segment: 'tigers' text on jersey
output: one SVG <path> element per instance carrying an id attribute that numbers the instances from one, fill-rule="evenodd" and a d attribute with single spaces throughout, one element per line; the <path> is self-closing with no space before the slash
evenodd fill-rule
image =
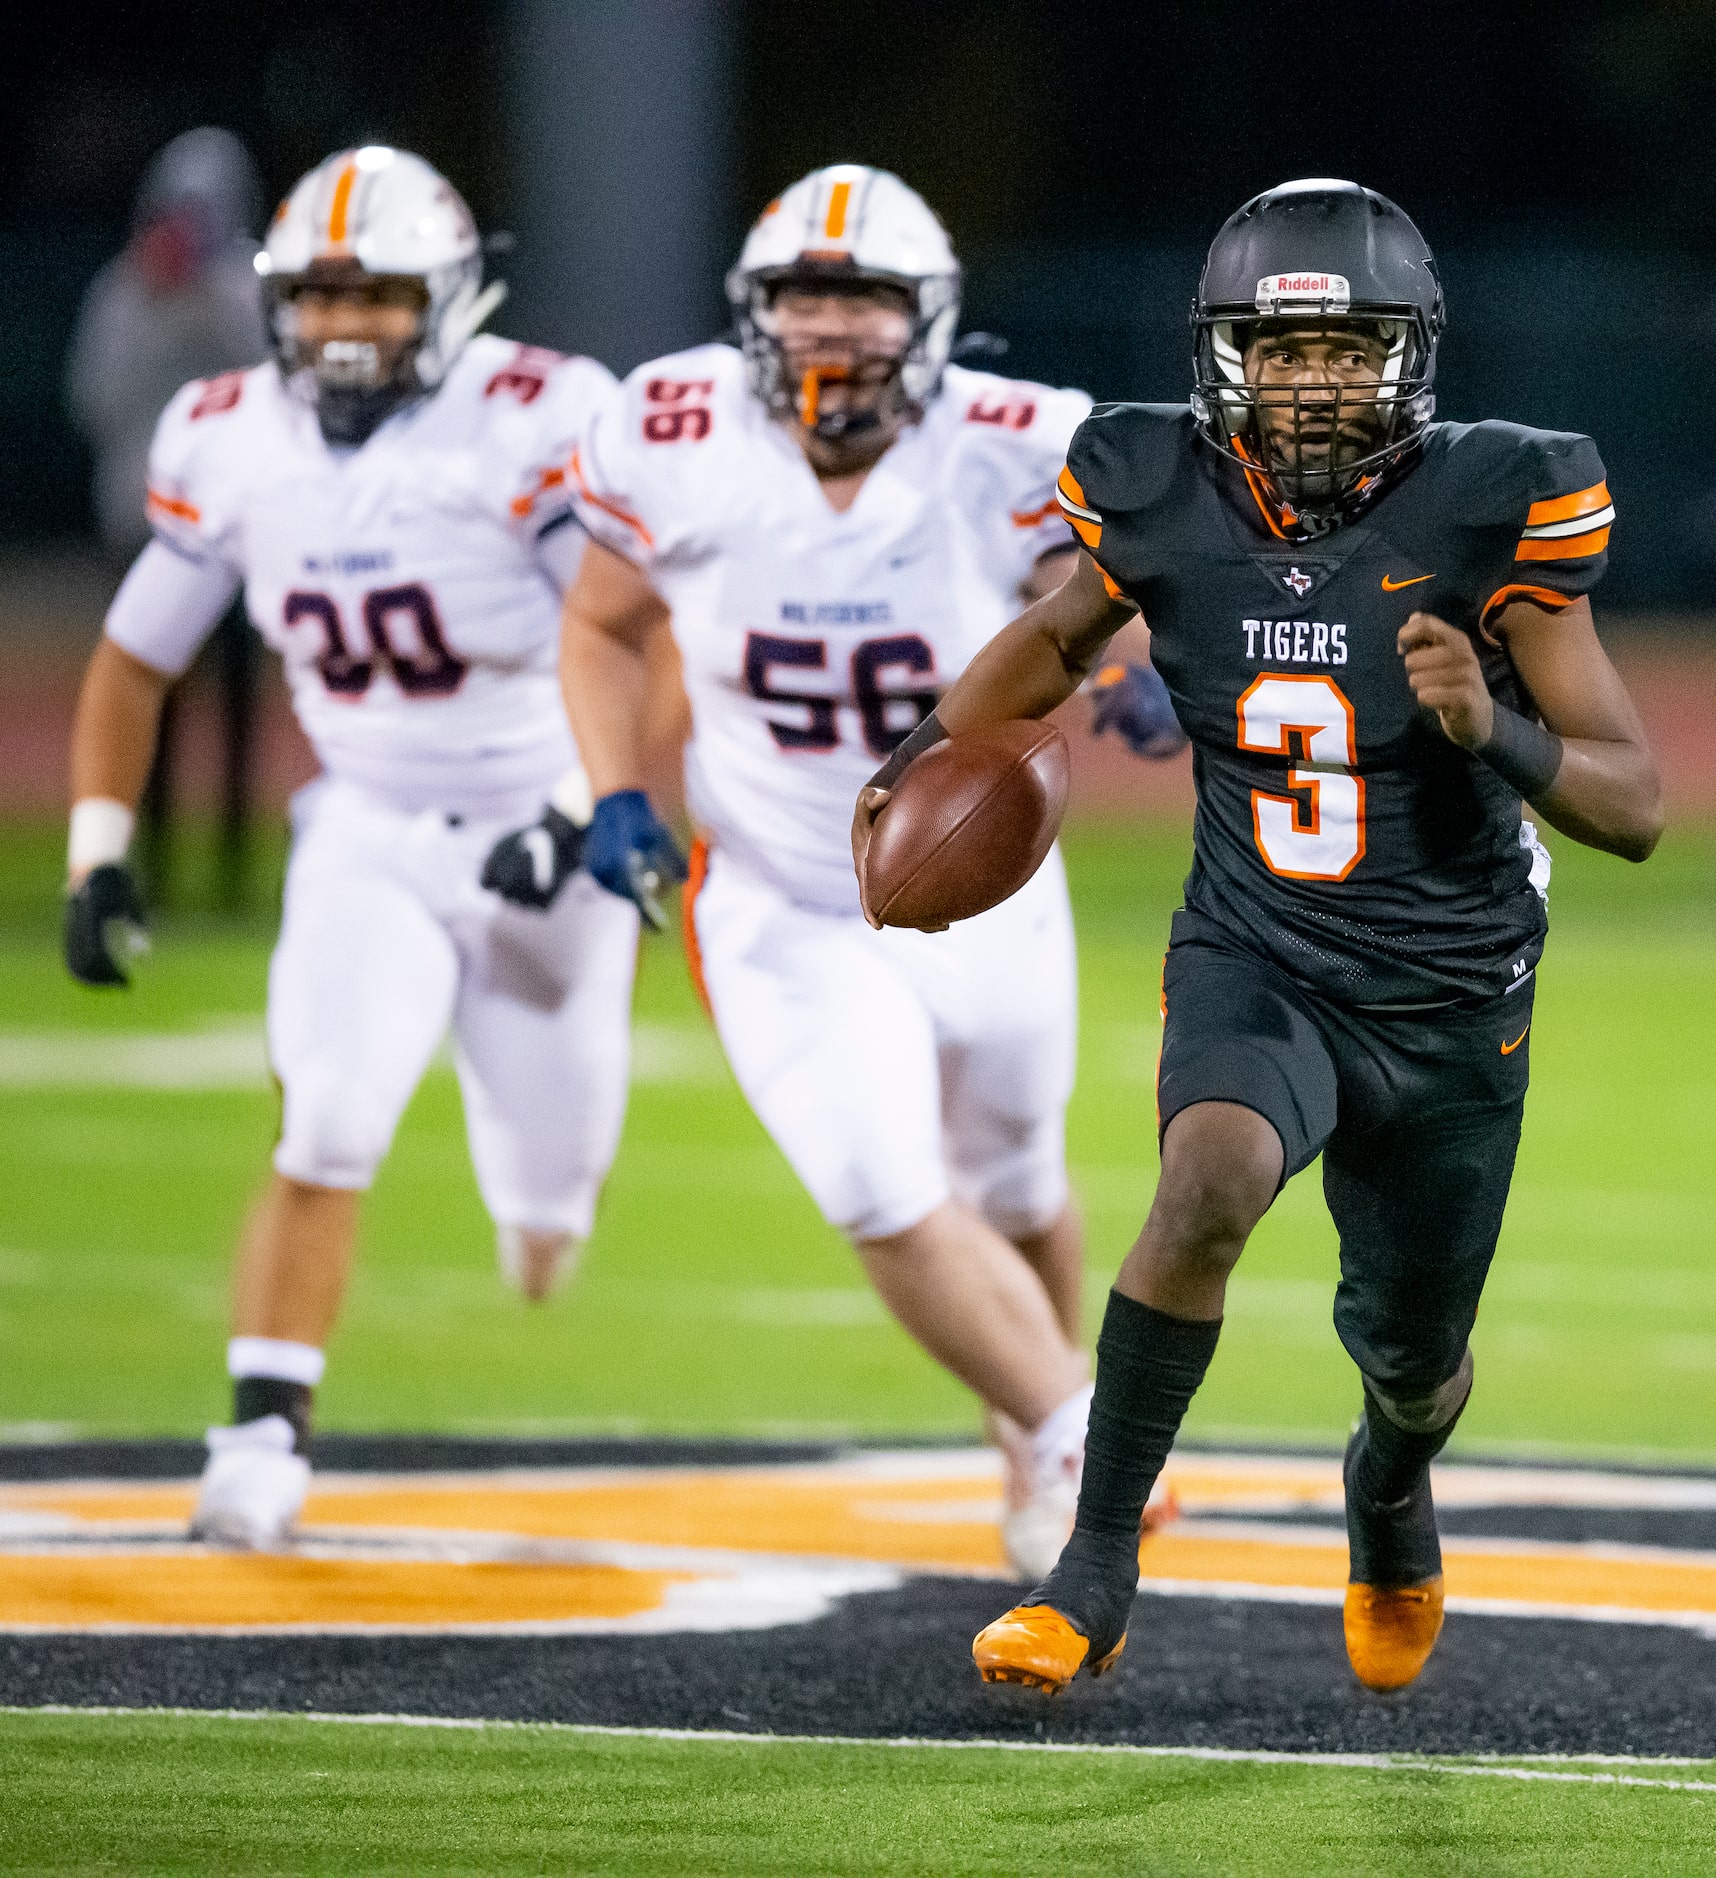
<path id="1" fill-rule="evenodd" d="M 1343 666 L 1348 662 L 1347 624 L 1318 621 L 1245 618 L 1239 622 L 1246 641 L 1246 658 L 1252 662 Z"/>

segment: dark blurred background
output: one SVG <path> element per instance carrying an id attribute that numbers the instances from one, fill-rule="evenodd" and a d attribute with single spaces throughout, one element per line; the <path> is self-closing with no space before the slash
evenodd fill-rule
<path id="1" fill-rule="evenodd" d="M 415 148 L 454 178 L 486 227 L 515 231 L 501 332 L 596 353 L 616 368 L 722 330 L 721 274 L 754 211 L 801 171 L 834 159 L 883 163 L 920 188 L 948 224 L 968 266 L 967 322 L 1010 339 L 1009 368 L 1115 397 L 1181 398 L 1189 377 L 1186 309 L 1203 245 L 1223 217 L 1254 191 L 1294 174 L 1352 175 L 1402 202 L 1441 256 L 1451 312 L 1438 387 L 1445 417 L 1497 415 L 1597 436 L 1619 506 L 1609 604 L 1681 613 L 1716 602 L 1716 473 L 1709 464 L 1716 315 L 1716 9 L 1705 0 L 1556 0 L 1550 4 L 1211 1 L 1170 6 L 931 0 L 297 0 L 293 5 L 154 0 L 149 5 L 22 8 L 0 30 L 6 100 L 0 131 L 0 546 L 34 549 L 89 533 L 88 461 L 62 401 L 65 346 L 88 280 L 125 242 L 138 181 L 153 151 L 187 126 L 224 124 L 250 145 L 272 203 L 306 167 L 342 144 L 381 139 Z"/>

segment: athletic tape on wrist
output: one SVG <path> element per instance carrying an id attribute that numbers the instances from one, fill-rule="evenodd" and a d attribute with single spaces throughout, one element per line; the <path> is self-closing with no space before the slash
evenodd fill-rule
<path id="1" fill-rule="evenodd" d="M 1550 730 L 1497 702 L 1494 707 L 1494 725 L 1489 739 L 1474 754 L 1508 783 L 1528 802 L 1532 802 L 1553 784 L 1564 756 L 1563 740 Z"/>
<path id="2" fill-rule="evenodd" d="M 575 765 L 562 775 L 550 795 L 550 805 L 579 828 L 587 828 L 593 819 L 594 803 L 592 788 L 587 775 L 581 765 Z"/>
<path id="3" fill-rule="evenodd" d="M 135 825 L 135 815 L 131 808 L 116 799 L 95 797 L 80 799 L 71 808 L 68 836 L 68 872 L 76 877 L 100 866 L 120 862 L 125 858 Z"/>

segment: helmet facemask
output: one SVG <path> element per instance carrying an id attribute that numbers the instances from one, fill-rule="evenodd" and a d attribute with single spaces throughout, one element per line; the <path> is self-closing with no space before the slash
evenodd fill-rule
<path id="1" fill-rule="evenodd" d="M 906 424 L 918 421 L 939 383 L 958 316 L 958 276 L 912 279 L 859 270 L 847 263 L 802 264 L 730 277 L 728 291 L 736 312 L 753 391 L 776 419 L 793 423 L 829 446 L 890 439 Z M 788 288 L 819 295 L 872 296 L 880 289 L 897 296 L 907 324 L 900 344 L 887 348 L 823 337 L 791 345 L 782 335 L 776 306 Z"/>
<path id="2" fill-rule="evenodd" d="M 329 443 L 360 446 L 387 417 L 437 383 L 442 373 L 441 354 L 455 351 L 467 334 L 460 332 L 454 345 L 447 345 L 449 317 L 466 313 L 475 293 L 480 261 L 458 283 L 441 283 L 411 274 L 371 274 L 349 258 L 314 260 L 302 274 L 266 276 L 267 309 L 276 358 L 283 377 L 314 403 L 320 428 Z M 363 294 L 379 307 L 411 307 L 414 316 L 410 330 L 395 338 L 372 335 L 313 339 L 304 333 L 299 300 L 304 293 Z"/>
<path id="3" fill-rule="evenodd" d="M 1207 439 L 1263 483 L 1285 519 L 1306 533 L 1319 534 L 1353 517 L 1381 492 L 1416 451 L 1433 414 L 1434 341 L 1417 309 L 1390 307 L 1331 317 L 1288 315 L 1264 318 L 1217 314 L 1195 316 L 1196 414 Z M 1343 379 L 1328 372 L 1296 382 L 1266 383 L 1244 363 L 1248 348 L 1273 336 L 1310 334 L 1361 337 L 1377 355 L 1375 372 Z"/>

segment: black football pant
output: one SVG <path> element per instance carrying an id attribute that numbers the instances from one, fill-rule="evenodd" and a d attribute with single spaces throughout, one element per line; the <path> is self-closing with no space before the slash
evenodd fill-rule
<path id="1" fill-rule="evenodd" d="M 1534 978 L 1491 1000 L 1427 1011 L 1353 1010 L 1330 1001 L 1233 942 L 1214 923 L 1183 910 L 1176 917 L 1164 974 L 1165 1025 L 1158 1084 L 1159 1130 L 1189 1104 L 1215 1100 L 1249 1107 L 1273 1124 L 1285 1149 L 1284 1181 L 1323 1153 L 1325 1195 L 1339 1235 L 1341 1275 L 1333 1311 L 1337 1333 L 1362 1372 L 1392 1396 L 1428 1392 L 1452 1377 L 1461 1364 L 1501 1225 L 1520 1133 L 1528 1073 Z"/>

